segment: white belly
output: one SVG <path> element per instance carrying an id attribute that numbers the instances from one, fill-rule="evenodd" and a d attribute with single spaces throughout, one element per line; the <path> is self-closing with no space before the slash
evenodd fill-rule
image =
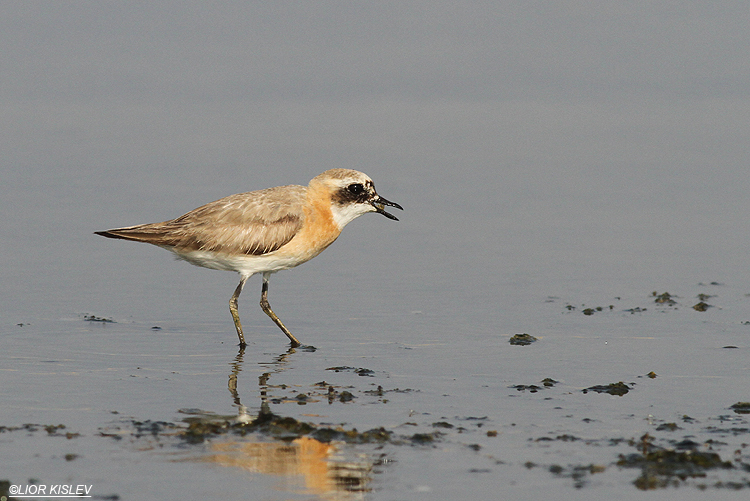
<path id="1" fill-rule="evenodd" d="M 260 256 L 252 255 L 232 255 L 207 251 L 197 251 L 181 252 L 168 248 L 180 259 L 184 260 L 194 265 L 217 270 L 235 271 L 246 276 L 261 272 L 272 272 L 292 268 L 309 260 L 299 256 L 291 256 L 274 252 Z"/>

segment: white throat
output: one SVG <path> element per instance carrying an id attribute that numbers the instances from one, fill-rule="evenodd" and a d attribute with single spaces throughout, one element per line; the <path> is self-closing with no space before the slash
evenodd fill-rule
<path id="1" fill-rule="evenodd" d="M 338 225 L 339 229 L 342 229 L 350 222 L 363 214 L 375 211 L 375 209 L 371 204 L 355 203 L 343 205 L 332 204 L 331 209 L 334 221 Z"/>

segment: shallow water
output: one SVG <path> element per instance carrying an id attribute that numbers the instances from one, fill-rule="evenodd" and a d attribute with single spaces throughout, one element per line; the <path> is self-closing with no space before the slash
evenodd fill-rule
<path id="1" fill-rule="evenodd" d="M 527 202 L 509 187 L 528 174 L 509 172 L 481 190 L 496 193 L 497 207 L 465 185 L 439 182 L 417 192 L 418 177 L 404 172 L 380 176 L 379 192 L 406 207 L 398 223 L 372 214 L 352 222 L 333 246 L 309 264 L 272 276 L 269 298 L 276 312 L 310 350 L 288 350 L 285 337 L 258 307 L 260 278 L 250 280 L 239 303 L 249 345 L 240 358 L 227 302 L 236 284 L 236 275 L 191 267 L 155 247 L 96 238 L 91 231 L 121 224 L 162 219 L 192 207 L 178 200 L 154 216 L 109 207 L 121 194 L 107 185 L 67 187 L 81 204 L 66 211 L 67 198 L 41 195 L 32 183 L 19 178 L 14 185 L 15 204 L 29 212 L 8 223 L 17 243 L 5 253 L 2 380 L 3 476 L 13 485 L 90 485 L 99 499 L 180 499 L 206 497 L 269 499 L 492 499 L 500 491 L 513 500 L 557 497 L 630 499 L 646 484 L 652 499 L 670 499 L 678 487 L 681 499 L 732 498 L 749 487 L 748 415 L 735 412 L 730 406 L 750 400 L 747 391 L 750 307 L 748 280 L 740 264 L 747 237 L 713 228 L 721 245 L 709 238 L 681 244 L 693 222 L 670 216 L 670 232 L 662 234 L 659 222 L 677 194 L 661 208 L 626 202 L 592 215 L 569 207 L 588 201 L 589 189 L 572 189 L 558 200 L 570 216 L 553 212 L 550 201 Z M 391 435 L 387 442 L 347 443 L 339 437 L 227 429 L 193 443 L 183 437 L 191 419 L 234 423 L 235 416 L 250 422 L 263 410 L 319 428 L 361 432 L 383 428 Z M 637 455 L 683 447 L 688 440 L 696 452 L 715 452 L 733 468 L 697 468 L 685 460 L 667 473 L 648 476 Z M 630 391 L 620 396 L 584 389 L 623 382 Z M 508 343 L 516 333 L 528 333 L 538 340 L 527 347 Z M 742 215 L 726 213 L 721 228 L 741 227 Z M 637 228 L 609 223 L 623 214 L 640 222 Z M 712 307 L 701 313 L 693 309 L 701 293 Z M 39 219 L 42 231 L 27 232 L 29 218 Z M 654 302 L 668 291 L 676 304 Z M 47 432 L 44 425 L 65 425 Z"/>
<path id="2" fill-rule="evenodd" d="M 748 138 L 745 66 L 703 51 L 747 40 L 746 14 L 665 12 L 656 7 L 620 3 L 601 11 L 645 31 L 654 20 L 654 44 L 668 54 L 623 57 L 644 42 L 643 32 L 604 18 L 587 25 L 591 11 L 537 12 L 532 2 L 475 27 L 476 12 L 441 11 L 448 33 L 414 10 L 399 11 L 409 37 L 385 37 L 394 47 L 370 43 L 392 28 L 393 14 L 374 6 L 357 13 L 325 3 L 302 13 L 249 6 L 233 13 L 157 7 L 118 11 L 106 4 L 89 11 L 24 7 L 2 19 L 9 79 L 0 91 L 7 118 L 0 191 L 3 234 L 0 256 L 0 459 L 3 469 L 0 486 L 89 485 L 94 499 L 498 499 L 737 499 L 750 489 L 750 415 L 732 405 L 749 401 L 750 299 L 747 151 Z M 286 338 L 259 308 L 260 278 L 250 279 L 239 301 L 248 348 L 240 354 L 227 303 L 239 277 L 191 266 L 152 246 L 97 238 L 92 231 L 168 219 L 228 194 L 306 181 L 331 167 L 357 168 L 372 176 L 381 195 L 404 206 L 398 223 L 370 213 L 349 224 L 337 242 L 310 263 L 272 276 L 269 298 L 274 310 L 309 349 L 288 350 Z M 371 37 L 350 45 L 345 26 L 369 26 Z M 235 47 L 255 47 L 257 32 L 272 40 L 261 53 L 237 54 Z M 510 338 L 523 332 L 538 339 L 528 346 L 511 345 Z M 137 28 L 154 20 L 165 24 L 145 39 Z M 305 47 L 327 65 L 310 70 Z M 655 302 L 667 291 L 675 303 Z M 603 76 L 590 60 L 612 70 Z"/>
<path id="3" fill-rule="evenodd" d="M 747 398 L 742 382 L 747 376 L 747 296 L 731 285 L 691 285 L 674 306 L 658 305 L 652 296 L 605 298 L 587 305 L 605 307 L 589 316 L 581 312 L 585 305 L 559 298 L 537 297 L 534 305 L 495 314 L 524 324 L 538 340 L 527 347 L 510 345 L 511 330 L 505 330 L 483 310 L 461 319 L 438 311 L 396 311 L 365 309 L 350 313 L 336 300 L 303 318 L 291 311 L 287 321 L 318 350 L 284 349 L 284 336 L 254 308 L 242 309 L 254 341 L 238 357 L 230 316 L 210 323 L 183 310 L 184 319 L 117 318 L 115 323 L 84 320 L 83 316 L 54 319 L 34 318 L 6 329 L 3 374 L 4 425 L 66 425 L 55 432 L 20 430 L 4 432 L 5 472 L 15 485 L 33 478 L 42 484 L 68 483 L 92 485 L 97 496 L 146 499 L 176 499 L 221 494 L 226 497 L 353 499 L 492 497 L 499 489 L 520 500 L 567 491 L 578 498 L 630 498 L 642 469 L 617 467 L 622 455 L 636 454 L 646 433 L 658 447 L 672 447 L 688 438 L 702 451 L 714 451 L 736 467 L 701 471 L 706 477 L 666 480 L 681 485 L 681 499 L 703 499 L 708 491 L 718 497 L 736 492 L 716 485 L 748 486 L 747 416 L 735 413 L 729 406 Z M 291 434 L 286 441 L 266 433 L 218 434 L 201 443 L 187 443 L 176 436 L 190 418 L 222 421 L 237 416 L 255 417 L 265 405 L 274 414 L 325 428 L 364 431 L 383 427 L 393 434 L 389 442 L 363 444 L 320 441 Z M 631 391 L 618 397 L 582 389 L 623 381 Z M 690 308 L 698 291 L 716 294 L 708 311 L 700 313 Z M 343 302 L 346 292 L 333 289 L 330 294 Z M 352 400 L 341 401 L 344 390 L 352 394 Z M 555 381 L 549 388 L 541 383 L 546 377 Z M 148 428 L 155 421 L 171 427 Z M 234 377 L 236 392 L 227 383 Z M 290 299 L 301 303 L 308 295 Z"/>
<path id="4" fill-rule="evenodd" d="M 227 301 L 237 281 L 234 274 L 195 268 L 154 247 L 96 238 L 90 231 L 140 221 L 148 216 L 115 215 L 105 202 L 120 197 L 111 187 L 70 187 L 83 203 L 68 215 L 65 200 L 48 197 L 35 210 L 36 189 L 20 179 L 15 185 L 18 202 L 47 225 L 43 232 L 24 232 L 25 219 L 9 222 L 18 242 L 6 255 L 2 380 L 5 478 L 14 485 L 88 484 L 101 499 L 179 499 L 216 496 L 261 499 L 418 499 L 493 498 L 500 490 L 510 499 L 533 499 L 560 495 L 582 499 L 631 499 L 647 469 L 629 455 L 673 448 L 688 439 L 699 452 L 713 451 L 734 466 L 651 476 L 650 498 L 671 498 L 678 487 L 681 499 L 730 498 L 749 487 L 748 418 L 729 407 L 747 400 L 750 300 L 746 274 L 734 264 L 746 242 L 697 240 L 687 248 L 665 235 L 637 202 L 570 223 L 552 210 L 543 218 L 544 201 L 517 210 L 473 199 L 467 186 L 439 183 L 422 192 L 408 189 L 418 179 L 398 172 L 378 183 L 381 193 L 406 207 L 399 223 L 372 214 L 353 222 L 331 248 L 306 266 L 272 276 L 269 300 L 277 313 L 310 350 L 287 350 L 285 337 L 258 307 L 260 279 L 252 279 L 239 301 L 249 346 L 239 358 Z M 253 419 L 266 407 L 272 414 L 323 428 L 364 431 L 384 428 L 392 438 L 382 443 L 349 443 L 294 434 L 220 432 L 194 444 L 181 437 L 191 420 Z M 641 231 L 604 224 L 622 211 L 641 221 Z M 630 389 L 622 397 L 583 389 L 621 381 Z M 508 343 L 516 333 L 528 333 L 539 340 L 525 347 Z M 62 249 L 49 264 L 41 247 L 59 244 Z M 656 303 L 654 294 L 671 293 L 676 304 Z M 693 309 L 700 293 L 711 307 L 703 313 Z M 505 175 L 493 189 L 501 193 L 512 178 Z M 568 200 L 585 200 L 588 190 L 574 191 Z M 630 456 L 631 468 L 616 464 Z M 647 241 L 653 253 L 640 254 Z M 47 432 L 42 425 L 65 425 Z M 15 429 L 31 422 L 42 427 Z"/>

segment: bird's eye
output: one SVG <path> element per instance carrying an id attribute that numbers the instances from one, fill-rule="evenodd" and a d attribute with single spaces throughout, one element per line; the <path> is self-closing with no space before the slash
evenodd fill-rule
<path id="1" fill-rule="evenodd" d="M 359 183 L 355 183 L 348 186 L 347 188 L 350 193 L 354 195 L 358 195 L 362 193 L 364 189 L 363 185 Z"/>

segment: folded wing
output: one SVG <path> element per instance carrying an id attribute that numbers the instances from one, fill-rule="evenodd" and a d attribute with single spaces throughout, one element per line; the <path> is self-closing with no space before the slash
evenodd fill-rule
<path id="1" fill-rule="evenodd" d="M 95 233 L 102 236 L 143 242 L 169 248 L 179 252 L 204 251 L 233 254 L 262 255 L 275 251 L 290 241 L 303 225 L 306 188 L 301 186 L 285 186 L 234 195 L 209 203 L 173 220 L 157 223 L 120 228 Z"/>

